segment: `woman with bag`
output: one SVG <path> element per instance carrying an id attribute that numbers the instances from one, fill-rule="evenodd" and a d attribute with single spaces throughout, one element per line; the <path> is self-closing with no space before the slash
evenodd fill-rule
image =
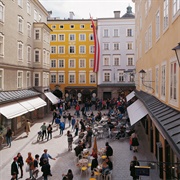
<path id="1" fill-rule="evenodd" d="M 27 165 L 26 168 L 26 172 L 30 171 L 29 172 L 30 176 L 30 180 L 33 176 L 34 164 L 34 160 L 31 154 L 31 151 L 30 153 L 29 151 L 28 156 L 26 160 Z"/>

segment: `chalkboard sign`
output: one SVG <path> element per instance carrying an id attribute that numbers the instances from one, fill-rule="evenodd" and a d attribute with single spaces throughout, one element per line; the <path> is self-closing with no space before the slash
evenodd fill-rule
<path id="1" fill-rule="evenodd" d="M 150 172 L 150 167 L 148 166 L 135 166 L 135 172 L 136 176 L 149 176 Z"/>

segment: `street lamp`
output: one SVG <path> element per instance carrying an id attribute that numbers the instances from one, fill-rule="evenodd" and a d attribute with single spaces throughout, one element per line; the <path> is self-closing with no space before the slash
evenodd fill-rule
<path id="1" fill-rule="evenodd" d="M 178 46 L 175 47 L 171 50 L 174 50 L 176 55 L 179 66 L 180 68 L 180 43 L 179 41 Z"/>

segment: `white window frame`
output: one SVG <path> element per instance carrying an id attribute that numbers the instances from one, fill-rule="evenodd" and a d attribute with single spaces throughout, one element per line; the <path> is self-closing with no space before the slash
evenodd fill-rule
<path id="1" fill-rule="evenodd" d="M 51 46 L 50 48 L 51 52 L 50 50 L 51 54 L 56 54 L 57 52 L 57 46 Z"/>
<path id="2" fill-rule="evenodd" d="M 56 84 L 57 82 L 57 77 L 56 73 L 51 73 L 50 76 L 50 83 L 52 84 Z"/>
<path id="3" fill-rule="evenodd" d="M 176 15 L 180 9 L 180 1 L 178 0 L 173 0 L 173 17 L 176 16 Z"/>
<path id="4" fill-rule="evenodd" d="M 32 72 L 28 71 L 26 73 L 26 86 L 27 88 L 31 87 L 31 73 Z"/>
<path id="5" fill-rule="evenodd" d="M 79 59 L 79 68 L 86 68 L 86 59 Z"/>
<path id="6" fill-rule="evenodd" d="M 86 73 L 84 73 L 80 72 L 79 75 L 79 84 L 86 84 Z"/>
<path id="7" fill-rule="evenodd" d="M 24 27 L 23 29 L 24 25 L 24 21 L 22 17 L 20 16 L 18 16 L 18 32 L 23 33 L 24 31 Z"/>
<path id="8" fill-rule="evenodd" d="M 57 67 L 56 63 L 57 65 L 57 60 L 55 59 L 51 59 L 51 68 L 56 68 Z"/>
<path id="9" fill-rule="evenodd" d="M 89 59 L 89 68 L 93 68 L 94 66 L 94 59 Z"/>
<path id="10" fill-rule="evenodd" d="M 109 29 L 104 29 L 103 32 L 103 37 L 109 37 Z"/>
<path id="11" fill-rule="evenodd" d="M 133 37 L 133 29 L 131 28 L 127 28 L 126 31 L 126 36 L 129 37 Z"/>
<path id="12" fill-rule="evenodd" d="M 27 2 L 27 14 L 31 15 L 31 2 L 30 4 L 29 0 Z"/>
<path id="13" fill-rule="evenodd" d="M 58 59 L 58 68 L 65 68 L 65 59 Z M 61 62 L 62 62 L 62 63 L 61 64 Z"/>
<path id="14" fill-rule="evenodd" d="M 118 42 L 114 43 L 113 44 L 113 50 L 116 50 L 114 51 L 119 50 L 120 50 L 120 43 L 116 43 Z"/>
<path id="15" fill-rule="evenodd" d="M 65 82 L 65 73 L 61 72 L 59 73 L 58 74 L 58 83 L 60 84 L 64 84 Z M 60 76 L 64 78 L 63 79 L 63 81 L 60 81 L 62 78 L 60 78 Z"/>
<path id="16" fill-rule="evenodd" d="M 4 23 L 2 22 L 4 22 L 5 11 L 5 7 L 2 3 L 1 1 L 0 4 L 0 22 Z"/>
<path id="17" fill-rule="evenodd" d="M 160 11 L 158 10 L 156 14 L 156 39 L 157 41 L 160 37 Z"/>
<path id="18" fill-rule="evenodd" d="M 23 87 L 23 71 L 19 71 L 18 69 L 17 74 L 17 87 L 18 89 L 22 89 Z M 19 73 L 20 73 L 20 74 L 19 75 Z"/>
<path id="19" fill-rule="evenodd" d="M 148 49 L 152 48 L 152 25 L 150 25 L 148 29 Z"/>
<path id="20" fill-rule="evenodd" d="M 28 21 L 27 26 L 27 34 L 30 39 L 31 36 L 31 25 Z"/>
<path id="21" fill-rule="evenodd" d="M 159 93 L 159 66 L 156 66 L 155 71 L 155 91 L 157 97 Z"/>
<path id="22" fill-rule="evenodd" d="M 65 54 L 65 46 L 58 46 L 58 54 Z"/>
<path id="23" fill-rule="evenodd" d="M 160 90 L 161 88 L 160 96 L 161 94 L 161 99 L 164 100 L 165 100 L 166 92 L 166 63 L 163 63 L 161 66 L 161 87 Z"/>
<path id="24" fill-rule="evenodd" d="M 163 7 L 163 28 L 165 31 L 168 27 L 169 23 L 169 0 L 164 0 Z"/>
<path id="25" fill-rule="evenodd" d="M 41 57 L 41 50 L 39 49 L 34 49 L 34 62 L 36 63 L 40 63 Z M 38 55 L 37 53 L 38 51 Z M 38 58 L 38 59 L 37 60 L 37 58 Z"/>
<path id="26" fill-rule="evenodd" d="M 133 42 L 127 42 L 127 50 L 133 50 Z"/>
<path id="27" fill-rule="evenodd" d="M 125 76 L 124 71 L 119 71 L 118 74 L 118 82 L 125 82 Z"/>
<path id="28" fill-rule="evenodd" d="M 33 86 L 37 87 L 41 86 L 41 83 L 40 72 L 34 72 L 33 75 Z M 36 85 L 36 79 L 38 78 L 38 85 Z M 37 74 L 38 76 L 37 78 L 36 76 Z"/>
<path id="29" fill-rule="evenodd" d="M 0 90 L 4 90 L 4 69 L 0 69 Z"/>
<path id="30" fill-rule="evenodd" d="M 38 13 L 36 9 L 34 9 L 34 21 L 37 22 L 38 20 Z"/>
<path id="31" fill-rule="evenodd" d="M 41 29 L 39 28 L 35 28 L 34 31 L 34 40 L 36 40 L 40 41 L 41 39 Z"/>
<path id="32" fill-rule="evenodd" d="M 110 57 L 108 56 L 103 56 L 103 66 L 110 66 Z"/>
<path id="33" fill-rule="evenodd" d="M 18 61 L 23 61 L 23 43 L 22 42 L 18 42 Z"/>
<path id="34" fill-rule="evenodd" d="M 110 71 L 103 71 L 103 82 L 111 82 L 111 72 Z M 106 81 L 106 76 L 108 76 Z M 110 79 L 108 80 L 108 79 Z M 109 78 L 108 77 L 109 77 Z"/>
<path id="35" fill-rule="evenodd" d="M 65 39 L 65 34 L 58 34 L 58 41 L 63 41 L 64 43 Z"/>
<path id="36" fill-rule="evenodd" d="M 127 66 L 134 66 L 134 56 L 132 55 L 127 55 Z M 130 62 L 130 57 L 132 59 L 132 63 L 128 63 Z"/>
<path id="37" fill-rule="evenodd" d="M 27 48 L 27 63 L 30 64 L 31 64 L 31 54 L 32 54 L 31 50 L 31 46 L 28 45 Z"/>
<path id="38" fill-rule="evenodd" d="M 91 73 L 90 71 L 89 78 L 89 83 L 92 84 L 96 84 L 96 73 L 91 72 L 93 73 Z"/>
<path id="39" fill-rule="evenodd" d="M 120 55 L 114 55 L 113 58 L 113 65 L 116 66 L 120 66 Z"/>
<path id="40" fill-rule="evenodd" d="M 71 84 L 75 84 L 76 82 L 76 74 L 71 72 L 70 72 L 68 76 L 68 83 Z M 72 79 L 75 80 L 71 82 L 71 77 L 75 77 Z"/>
<path id="41" fill-rule="evenodd" d="M 110 44 L 108 43 L 103 43 L 103 48 L 106 52 L 106 50 L 110 50 Z"/>
<path id="42" fill-rule="evenodd" d="M 84 45 L 80 45 L 79 48 L 79 54 L 85 54 L 86 52 L 86 46 Z"/>
<path id="43" fill-rule="evenodd" d="M 69 48 L 69 53 L 71 54 L 75 54 L 76 52 L 76 48 L 75 50 L 76 46 L 74 45 L 70 45 Z"/>
<path id="44" fill-rule="evenodd" d="M 85 33 L 81 33 L 80 35 L 79 33 L 79 41 L 86 41 L 86 34 Z"/>
<path id="45" fill-rule="evenodd" d="M 69 59 L 69 68 L 75 68 L 76 66 L 76 60 L 74 59 Z"/>
<path id="46" fill-rule="evenodd" d="M 119 37 L 119 28 L 118 30 L 117 28 L 113 30 L 113 36 L 115 37 Z"/>
<path id="47" fill-rule="evenodd" d="M 91 32 L 91 34 L 89 34 L 89 39 L 90 41 L 94 41 L 94 36 Z"/>
<path id="48" fill-rule="evenodd" d="M 18 6 L 22 8 L 23 8 L 23 0 L 18 0 Z"/>
<path id="49" fill-rule="evenodd" d="M 89 48 L 89 52 L 90 54 L 94 54 L 95 46 L 94 45 L 90 45 Z"/>
<path id="50" fill-rule="evenodd" d="M 4 36 L 1 32 L 0 35 L 0 57 L 4 57 Z"/>
<path id="51" fill-rule="evenodd" d="M 57 35 L 55 34 L 51 34 L 51 41 L 57 41 Z"/>
<path id="52" fill-rule="evenodd" d="M 76 34 L 69 34 L 69 41 L 75 41 L 76 40 L 75 35 Z"/>

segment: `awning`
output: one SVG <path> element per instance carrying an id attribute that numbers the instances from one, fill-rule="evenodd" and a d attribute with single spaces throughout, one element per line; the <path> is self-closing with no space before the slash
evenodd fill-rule
<path id="1" fill-rule="evenodd" d="M 34 98 L 27 100 L 27 104 L 28 102 L 32 107 L 33 105 L 34 109 L 37 109 L 47 105 L 47 104 L 44 100 L 39 97 L 35 97 L 37 98 Z"/>
<path id="2" fill-rule="evenodd" d="M 4 115 L 7 119 L 12 119 L 12 118 L 20 116 L 28 112 L 28 110 L 23 107 L 23 106 L 18 103 L 11 103 L 4 105 L 0 106 L 0 113 Z"/>
<path id="3" fill-rule="evenodd" d="M 24 108 L 30 112 L 35 110 L 35 109 L 31 104 L 26 101 L 28 100 L 21 100 L 23 101 L 18 101 L 20 105 L 24 107 Z"/>
<path id="4" fill-rule="evenodd" d="M 139 100 L 137 100 L 132 104 L 128 107 L 127 108 L 128 113 L 131 124 L 132 125 L 133 125 L 140 120 L 145 116 L 149 113 L 148 112 L 142 102 L 138 99 Z"/>
<path id="5" fill-rule="evenodd" d="M 53 103 L 51 104 L 57 104 L 59 102 L 59 98 L 54 95 L 54 94 L 50 92 L 45 92 L 47 93 L 44 93 L 47 98 Z"/>
<path id="6" fill-rule="evenodd" d="M 133 90 L 131 93 L 126 96 L 126 98 L 127 102 L 135 96 L 135 92 Z"/>

